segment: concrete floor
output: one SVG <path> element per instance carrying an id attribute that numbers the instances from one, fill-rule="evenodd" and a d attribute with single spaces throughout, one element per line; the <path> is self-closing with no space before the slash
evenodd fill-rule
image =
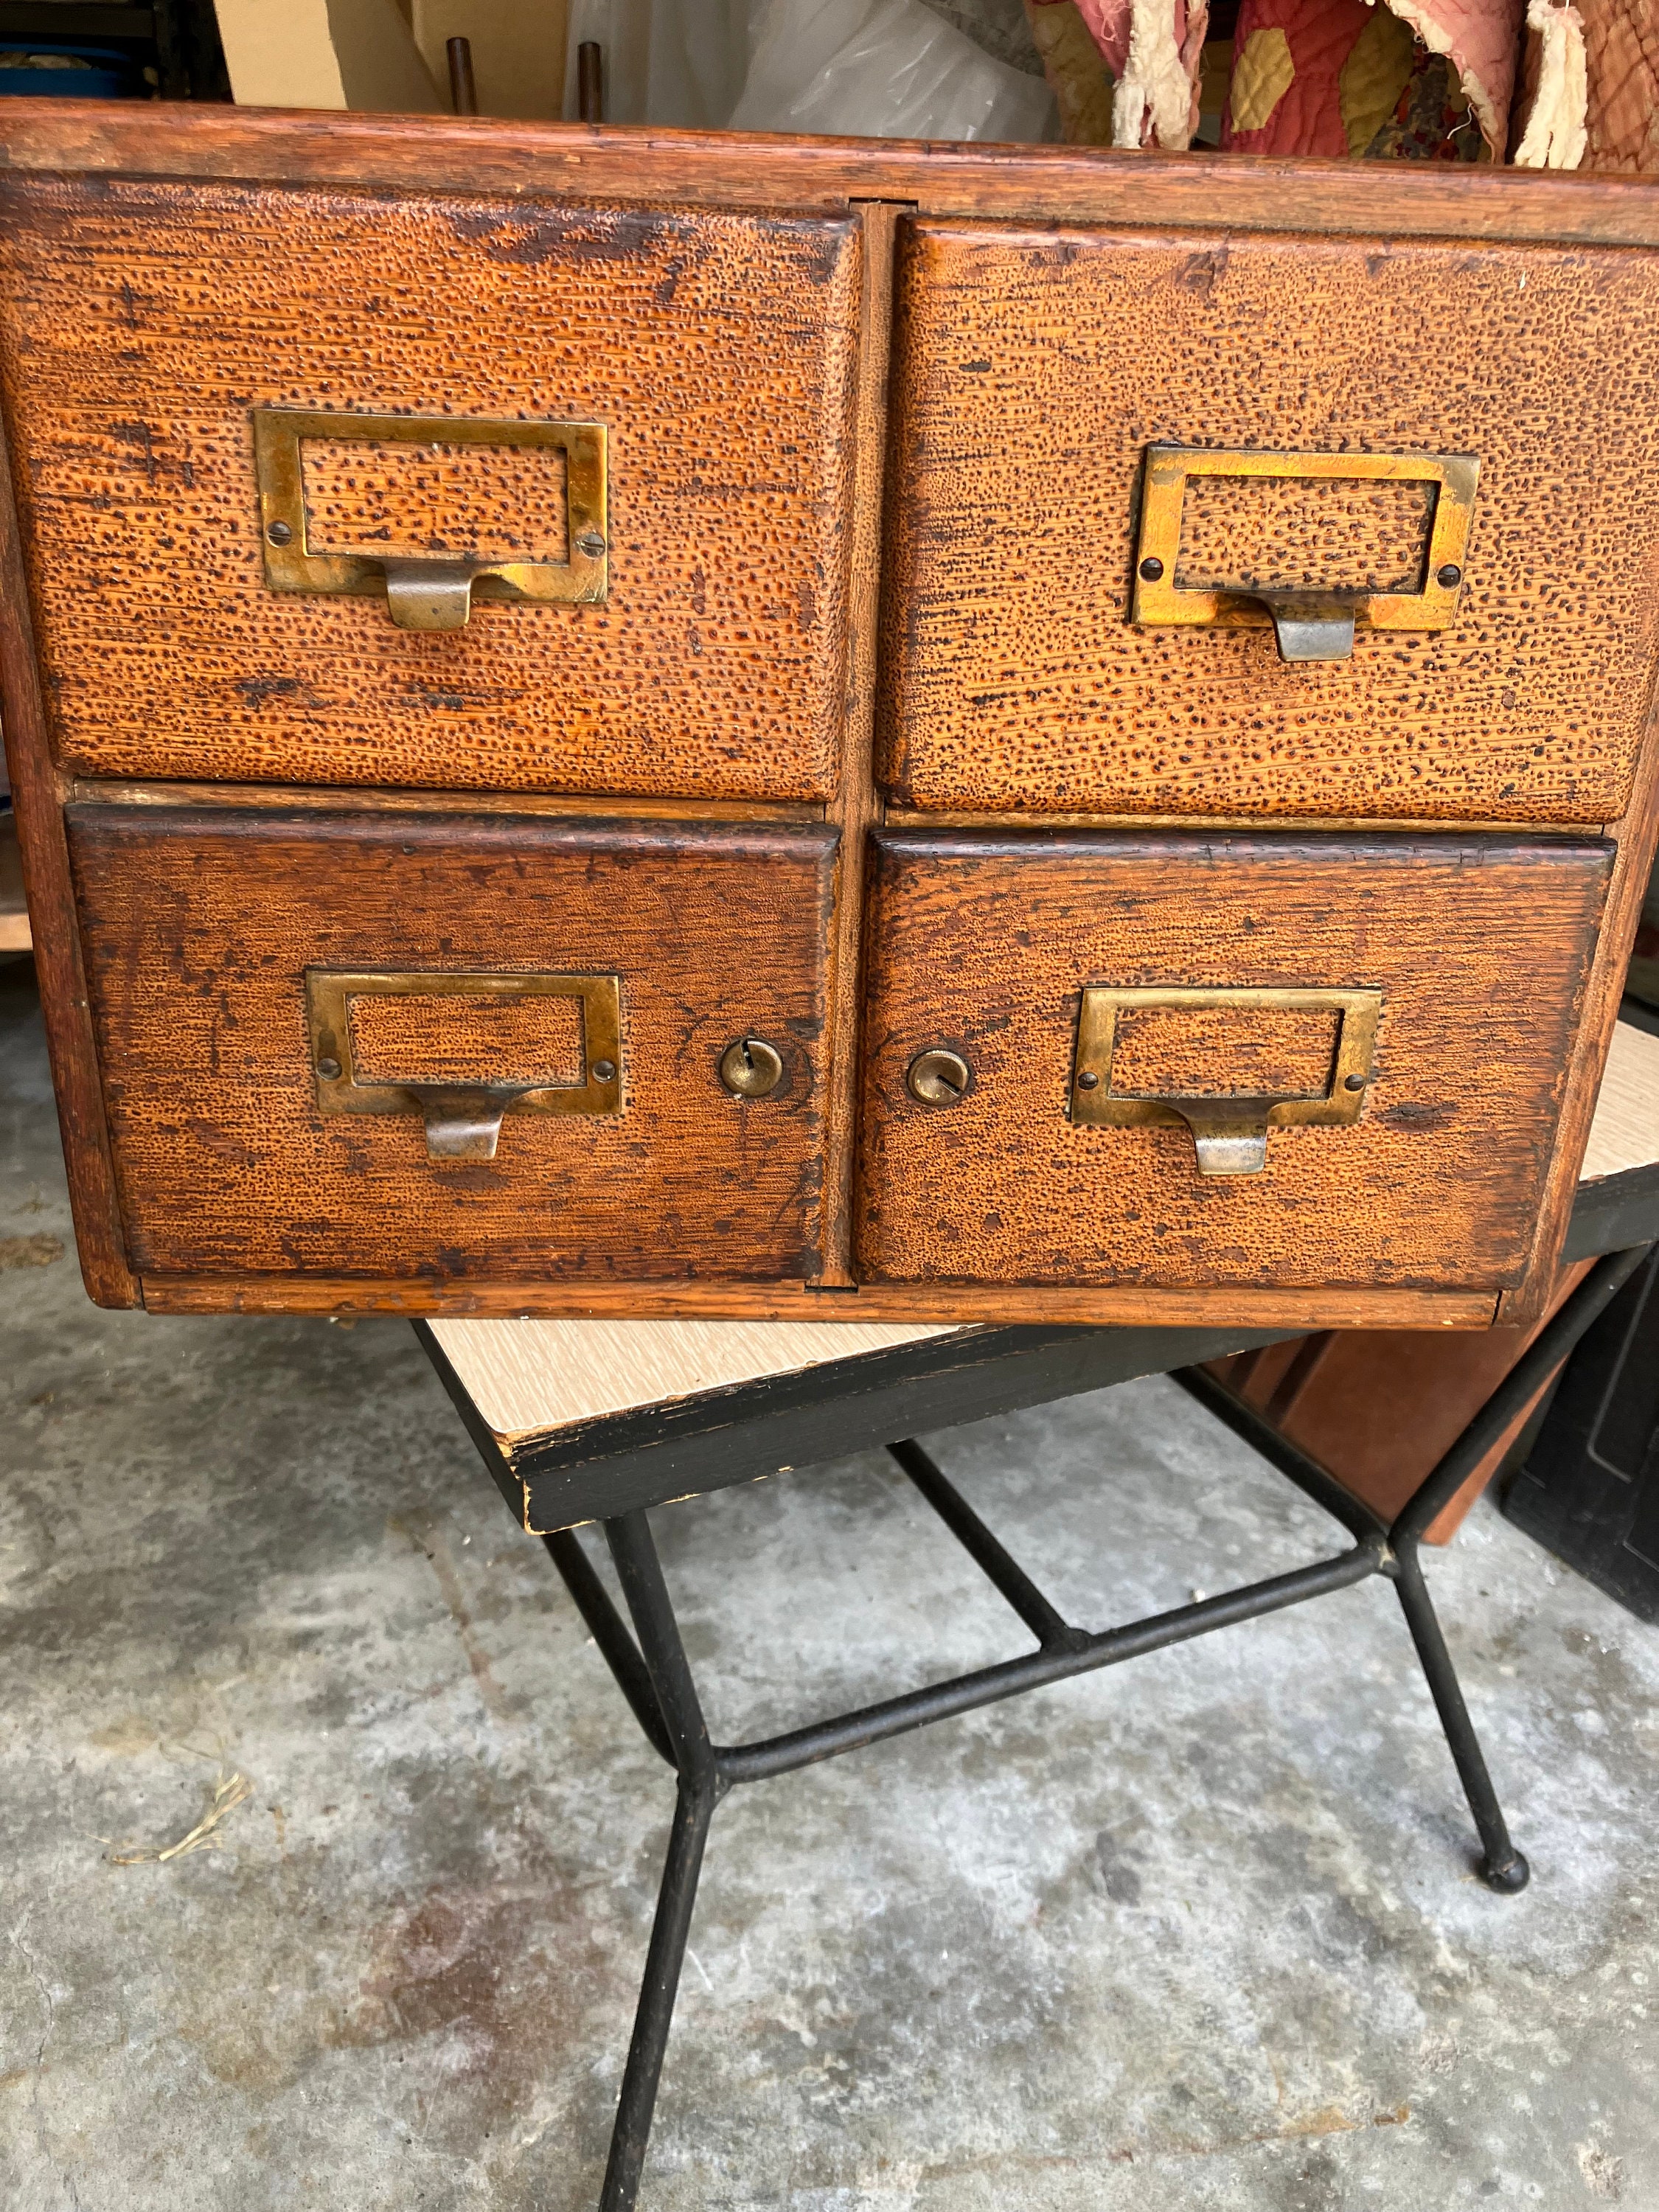
<path id="1" fill-rule="evenodd" d="M 255 2212 L 310 2205 L 585 2212 L 595 2199 L 671 1798 L 539 1547 L 517 1534 L 403 1324 L 147 1318 L 94 1312 L 77 1283 L 37 1018 L 17 966 L 0 970 L 0 2199 L 10 2212 Z M 732 1797 L 719 1814 L 642 2201 L 645 2212 L 1441 2212 L 1468 2203 L 1659 2207 L 1659 1638 L 1484 1510 L 1432 1572 L 1478 1723 L 1536 1878 L 1520 1899 L 1495 1899 L 1470 1876 L 1471 1832 L 1389 1589 L 1379 1583 Z M 655 1516 L 718 1734 L 765 1730 L 875 1689 L 1024 1647 L 1023 1635 L 882 1459 L 866 1455 Z M 1122 1616 L 1309 1555 L 1325 1524 L 1277 1479 L 1160 1380 L 938 1438 L 945 1467 L 1083 1617 Z M 196 1822 L 221 1768 L 252 1783 L 210 1850 L 129 1866 L 111 1852 L 174 1840 Z"/>

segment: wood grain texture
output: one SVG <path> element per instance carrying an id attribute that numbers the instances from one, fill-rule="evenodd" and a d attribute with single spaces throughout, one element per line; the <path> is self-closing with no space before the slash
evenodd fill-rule
<path id="1" fill-rule="evenodd" d="M 647 1299 L 653 1318 L 817 1319 L 833 1301 L 834 1317 L 952 1325 L 1043 1323 L 1126 1328 L 1198 1328 L 1299 1333 L 1316 1328 L 1404 1327 L 1484 1329 L 1492 1325 L 1497 1300 L 1488 1292 L 1380 1290 L 1033 1288 L 1016 1285 L 865 1285 L 855 1292 L 816 1291 L 810 1285 L 714 1282 L 600 1285 L 539 1281 L 439 1283 L 241 1276 L 204 1278 L 153 1276 L 143 1281 L 146 1310 L 172 1313 L 264 1313 L 638 1319 Z"/>
<path id="2" fill-rule="evenodd" d="M 581 1005 L 575 999 L 538 994 L 518 999 L 445 994 L 397 995 L 356 994 L 347 999 L 354 1077 L 362 1082 L 580 1085 L 586 1080 Z"/>
<path id="3" fill-rule="evenodd" d="M 453 1320 L 435 1322 L 433 1334 L 483 1419 L 505 1447 L 605 1415 L 671 1402 L 912 1342 L 958 1331 L 922 1324 L 826 1322 L 501 1321 Z"/>
<path id="4" fill-rule="evenodd" d="M 1523 1283 L 1500 1300 L 1499 1320 L 1504 1326 L 1527 1326 L 1542 1312 L 1573 1211 L 1580 1166 L 1620 1007 L 1647 883 L 1659 842 L 1659 721 L 1650 717 L 1645 735 L 1632 805 L 1625 819 L 1611 826 L 1617 857 L 1582 1013 L 1566 1058 L 1562 1108 L 1553 1158 Z"/>
<path id="5" fill-rule="evenodd" d="M 57 780 L 52 769 L 28 600 L 18 538 L 3 420 L 0 417 L 0 710 L 33 940 L 81 1268 L 88 1294 L 97 1304 L 118 1309 L 139 1304 L 139 1285 L 125 1249 Z"/>
<path id="6" fill-rule="evenodd" d="M 1479 840 L 1060 837 L 1041 840 L 886 833 L 878 841 L 872 899 L 860 1267 L 870 1277 L 1158 1285 L 1462 1287 L 1494 1291 L 1522 1277 L 1553 1146 L 1566 1060 L 1608 878 L 1609 848 Z M 1265 1174 L 1200 1178 L 1185 1129 L 1079 1127 L 1066 1119 L 1080 994 L 1085 985 L 1379 988 L 1384 995 L 1373 1086 L 1358 1124 L 1270 1131 Z M 911 1056 L 937 1042 L 962 1053 L 975 1078 L 966 1097 L 946 1109 L 917 1104 L 903 1085 Z M 1517 949 L 1525 946 L 1524 990 L 1513 988 Z"/>
<path id="7" fill-rule="evenodd" d="M 917 223 L 905 225 L 898 270 L 882 761 L 895 798 L 915 807 L 1510 818 L 1601 823 L 1626 807 L 1659 650 L 1659 365 L 1648 336 L 1659 320 L 1659 262 L 1625 253 L 1069 230 Z M 1279 661 L 1271 629 L 1132 627 L 1127 623 L 1142 457 L 1154 441 L 1200 446 L 1474 453 L 1482 468 L 1459 617 L 1443 633 L 1361 632 L 1348 662 L 1298 666 Z"/>
<path id="8" fill-rule="evenodd" d="M 95 775 L 823 799 L 834 791 L 844 702 L 848 485 L 860 291 L 858 227 L 850 220 L 639 209 L 526 208 L 503 201 L 9 177 L 0 188 L 0 367 L 19 444 L 21 503 L 59 760 Z M 610 596 L 597 606 L 480 604 L 462 631 L 424 635 L 395 629 L 380 599 L 273 592 L 264 585 L 249 415 L 251 406 L 603 422 L 610 430 Z M 510 470 L 497 459 L 495 507 L 456 486 L 455 536 L 505 530 Z M 331 530 L 346 528 L 344 475 L 362 456 L 355 442 L 331 463 L 307 450 Z M 407 483 L 398 527 L 414 526 Z"/>
<path id="9" fill-rule="evenodd" d="M 875 782 L 873 757 L 880 602 L 880 574 L 893 262 L 898 208 L 866 204 L 858 210 L 862 233 L 861 329 L 852 482 L 846 721 L 841 775 L 828 814 L 840 830 L 830 994 L 830 1079 L 827 1102 L 823 1284 L 850 1285 L 857 1126 L 857 1061 L 862 1016 L 864 888 L 868 830 L 880 818 L 882 802 Z"/>
<path id="10" fill-rule="evenodd" d="M 301 441 L 307 545 L 313 551 L 372 552 L 404 556 L 462 553 L 482 558 L 562 562 L 568 559 L 568 459 L 559 448 L 413 444 L 394 440 L 318 439 Z"/>
<path id="11" fill-rule="evenodd" d="M 372 114 L 9 99 L 0 118 L 0 158 L 18 170 L 366 184 L 416 192 L 461 191 L 675 201 L 717 208 L 753 203 L 835 210 L 856 198 L 911 202 L 935 213 L 1032 216 L 1062 221 L 1224 224 L 1230 231 L 1297 227 L 1335 233 L 1659 245 L 1659 196 L 1645 180 L 1435 163 L 1378 163 L 1207 154 L 1200 157 L 1097 148 L 920 143 Z"/>
<path id="12" fill-rule="evenodd" d="M 100 1044 L 130 1243 L 148 1288 L 167 1274 L 484 1282 L 493 1278 L 605 1284 L 799 1278 L 816 1272 L 822 1162 L 823 1012 L 834 831 L 820 828 L 670 827 L 228 813 L 76 805 L 68 815 Z M 311 967 L 618 974 L 622 988 L 623 1112 L 610 1118 L 507 1116 L 493 1163 L 431 1163 L 416 1115 L 319 1115 L 306 1039 L 303 976 Z M 736 1099 L 715 1072 L 726 1045 L 747 1030 L 772 1039 L 785 1059 L 784 1085 L 769 1099 Z"/>
<path id="13" fill-rule="evenodd" d="M 136 779 L 65 778 L 65 799 L 140 807 L 213 806 L 274 811 L 477 813 L 481 803 L 478 792 L 295 786 Z M 667 821 L 771 823 L 823 820 L 827 808 L 817 803 L 692 799 L 629 796 L 623 809 L 614 796 L 504 791 L 490 793 L 488 803 L 491 816 L 538 815 L 566 819 L 615 817 L 624 810 L 628 818 Z"/>
<path id="14" fill-rule="evenodd" d="M 1435 506 L 1433 487 L 1423 482 L 1373 483 L 1195 476 L 1186 487 L 1176 583 L 1183 588 L 1416 591 L 1421 587 Z"/>
<path id="15" fill-rule="evenodd" d="M 1161 1009 L 1144 1006 L 1126 1008 L 1117 1016 L 1110 1084 L 1115 1093 L 1146 1095 L 1322 1096 L 1328 1091 L 1340 1030 L 1340 1017 L 1326 1010 L 1261 1007 Z"/>

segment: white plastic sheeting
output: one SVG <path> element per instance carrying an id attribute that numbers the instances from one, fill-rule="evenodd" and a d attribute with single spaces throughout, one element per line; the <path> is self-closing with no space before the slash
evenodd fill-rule
<path id="1" fill-rule="evenodd" d="M 573 0 L 569 19 L 565 114 L 574 118 L 576 52 L 582 41 L 597 40 L 604 50 L 606 121 L 695 128 L 1006 142 L 1042 140 L 1054 131 L 1054 99 L 1045 82 L 996 59 L 921 0 Z"/>

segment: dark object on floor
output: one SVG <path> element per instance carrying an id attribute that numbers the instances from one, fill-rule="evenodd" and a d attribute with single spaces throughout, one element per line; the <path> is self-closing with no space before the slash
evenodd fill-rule
<path id="1" fill-rule="evenodd" d="M 122 50 L 85 44 L 27 39 L 7 47 L 0 61 L 0 95 L 90 99 L 141 99 L 149 96 L 149 88 L 138 64 Z"/>
<path id="2" fill-rule="evenodd" d="M 1659 1623 L 1659 1254 L 1656 1254 L 1629 1281 L 1585 1336 L 1566 1368 L 1535 1440 L 1501 1503 L 1506 1517 L 1643 1620 Z"/>

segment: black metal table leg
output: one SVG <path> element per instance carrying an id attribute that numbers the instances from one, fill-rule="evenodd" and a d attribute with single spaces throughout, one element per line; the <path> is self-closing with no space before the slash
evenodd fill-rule
<path id="1" fill-rule="evenodd" d="M 1397 1592 L 1484 1850 L 1477 1869 L 1489 1887 L 1511 1894 L 1525 1887 L 1531 1875 L 1528 1862 L 1513 1844 L 1422 1575 L 1420 1562 L 1414 1545 L 1398 1559 L 1395 1577 Z"/>
<path id="2" fill-rule="evenodd" d="M 1531 1871 L 1512 1840 L 1421 1571 L 1420 1544 L 1427 1531 L 1647 1255 L 1645 1246 L 1604 1256 L 1571 1296 L 1415 1492 L 1389 1528 L 1392 1577 L 1483 1847 L 1477 1869 L 1488 1886 L 1503 1893 L 1516 1893 L 1527 1886 Z"/>
<path id="3" fill-rule="evenodd" d="M 676 2001 L 709 1823 L 720 1794 L 716 1789 L 681 1781 L 626 2068 L 619 2096 L 599 2212 L 634 2212 L 665 2049 Z"/>
<path id="4" fill-rule="evenodd" d="M 714 1811 L 728 1785 L 720 1772 L 645 1513 L 638 1510 L 607 1522 L 604 1528 L 679 1778 L 677 1803 L 600 2202 L 600 2212 L 633 2212 L 680 1978 L 708 1829 Z M 618 1660 L 608 1648 L 605 1653 L 616 1671 Z"/>

